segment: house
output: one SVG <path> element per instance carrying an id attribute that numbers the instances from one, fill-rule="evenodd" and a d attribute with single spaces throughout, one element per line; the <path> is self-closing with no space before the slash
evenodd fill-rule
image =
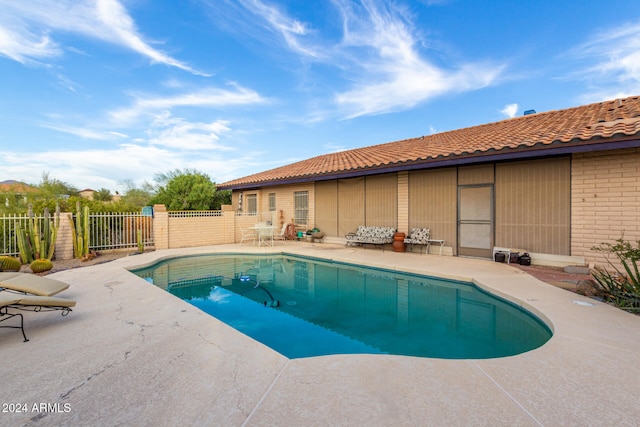
<path id="1" fill-rule="evenodd" d="M 13 180 L 6 180 L 1 182 L 0 183 L 0 193 L 3 197 L 5 206 L 8 207 L 14 205 L 27 204 L 29 194 L 37 191 L 37 189 L 25 183 Z"/>
<path id="2" fill-rule="evenodd" d="M 95 192 L 96 191 L 90 188 L 85 188 L 87 189 L 80 190 L 78 194 L 81 197 L 88 200 L 93 200 L 93 196 Z"/>
<path id="3" fill-rule="evenodd" d="M 220 184 L 218 188 L 232 190 L 233 209 L 251 214 L 266 211 L 282 211 L 281 217 L 292 218 L 302 227 L 322 229 L 329 238 L 341 239 L 359 225 L 389 226 L 405 232 L 415 227 L 429 227 L 433 238 L 444 239 L 449 255 L 491 258 L 493 247 L 516 248 L 530 253 L 535 260 L 555 260 L 562 263 L 599 260 L 591 248 L 602 242 L 611 242 L 624 234 L 625 240 L 640 240 L 640 96 L 634 96 L 562 110 L 534 113 L 493 123 L 319 156 Z"/>

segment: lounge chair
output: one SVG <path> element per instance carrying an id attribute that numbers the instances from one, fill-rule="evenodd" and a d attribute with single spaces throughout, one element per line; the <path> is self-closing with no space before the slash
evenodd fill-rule
<path id="1" fill-rule="evenodd" d="M 49 297 L 57 294 L 67 289 L 69 284 L 56 280 L 27 273 L 0 272 L 0 291 L 7 291 L 24 294 L 29 294 Z"/>
<path id="2" fill-rule="evenodd" d="M 10 328 L 21 329 L 23 336 L 25 342 L 29 341 L 26 336 L 24 329 L 24 319 L 22 313 L 15 313 L 9 312 L 9 309 L 38 312 L 47 311 L 61 311 L 62 316 L 66 316 L 77 303 L 74 301 L 61 298 L 29 295 L 22 295 L 10 293 L 0 293 L 0 323 L 15 317 L 20 317 L 20 326 L 0 326 L 2 328 Z"/>

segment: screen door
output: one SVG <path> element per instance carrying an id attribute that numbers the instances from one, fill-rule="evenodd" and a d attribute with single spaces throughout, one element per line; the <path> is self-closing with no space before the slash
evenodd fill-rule
<path id="1" fill-rule="evenodd" d="M 493 216 L 493 185 L 484 185 L 480 186 L 471 186 L 459 187 L 458 198 L 458 254 L 462 256 L 470 256 L 491 258 L 492 252 L 494 231 Z"/>

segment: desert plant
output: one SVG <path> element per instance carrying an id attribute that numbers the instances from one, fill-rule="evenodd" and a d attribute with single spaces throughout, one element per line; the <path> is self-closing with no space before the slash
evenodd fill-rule
<path id="1" fill-rule="evenodd" d="M 40 273 L 51 270 L 53 268 L 53 264 L 50 260 L 46 259 L 42 258 L 44 259 L 37 259 L 33 261 L 30 265 L 31 270 L 35 273 Z"/>
<path id="2" fill-rule="evenodd" d="M 0 271 L 13 271 L 17 272 L 20 271 L 22 265 L 20 259 L 10 256 L 0 256 Z"/>
<path id="3" fill-rule="evenodd" d="M 137 228 L 136 232 L 137 234 L 137 242 L 138 252 L 140 253 L 144 253 L 144 242 L 142 236 L 142 230 L 141 228 Z"/>
<path id="4" fill-rule="evenodd" d="M 49 210 L 45 208 L 42 229 L 41 231 L 38 221 L 34 218 L 33 211 L 29 208 L 29 219 L 25 227 L 21 227 L 18 223 L 16 227 L 16 236 L 21 260 L 23 264 L 27 264 L 36 259 L 46 259 L 50 260 L 53 258 L 59 225 L 59 218 L 60 212 L 58 206 L 54 219 L 50 219 Z"/>
<path id="5" fill-rule="evenodd" d="M 595 281 L 595 287 L 606 300 L 611 302 L 618 307 L 631 312 L 640 313 L 640 270 L 638 264 L 640 260 L 640 241 L 636 241 L 637 247 L 633 247 L 633 245 L 622 237 L 617 239 L 615 244 L 605 243 L 592 248 L 592 250 L 605 253 L 608 264 L 612 270 L 593 270 L 592 275 Z M 614 255 L 618 262 L 611 261 L 609 255 Z"/>
<path id="6" fill-rule="evenodd" d="M 75 224 L 72 219 L 71 227 L 74 250 L 74 256 L 80 259 L 89 257 L 89 238 L 90 234 L 89 221 L 90 210 L 88 206 L 84 206 L 82 210 L 79 202 L 76 203 L 76 209 Z"/>

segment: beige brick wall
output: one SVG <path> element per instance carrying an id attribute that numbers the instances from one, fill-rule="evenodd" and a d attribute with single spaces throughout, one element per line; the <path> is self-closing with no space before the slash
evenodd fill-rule
<path id="1" fill-rule="evenodd" d="M 72 231 L 72 221 L 73 213 L 64 212 L 60 214 L 60 222 L 55 245 L 54 255 L 56 260 L 66 260 L 74 258 Z"/>
<path id="2" fill-rule="evenodd" d="M 399 172 L 397 179 L 398 190 L 397 191 L 397 230 L 400 232 L 404 232 L 407 234 L 410 232 L 409 227 L 409 176 L 408 172 Z"/>
<path id="3" fill-rule="evenodd" d="M 234 213 L 225 213 L 221 216 L 204 216 L 168 218 L 168 244 L 169 248 L 175 248 L 205 246 L 228 243 L 232 243 L 234 226 Z"/>
<path id="4" fill-rule="evenodd" d="M 612 243 L 623 235 L 625 239 L 635 243 L 640 237 L 640 148 L 607 152 L 577 154 L 572 157 L 571 234 L 571 250 L 573 256 L 583 256 L 587 261 L 602 265 L 606 263 L 606 259 L 601 255 L 590 250 L 593 246 L 605 242 Z"/>
<path id="5" fill-rule="evenodd" d="M 168 213 L 165 206 L 156 204 L 153 208 L 154 210 L 153 233 L 154 231 L 154 244 L 156 249 L 160 250 L 169 248 L 169 222 Z"/>

